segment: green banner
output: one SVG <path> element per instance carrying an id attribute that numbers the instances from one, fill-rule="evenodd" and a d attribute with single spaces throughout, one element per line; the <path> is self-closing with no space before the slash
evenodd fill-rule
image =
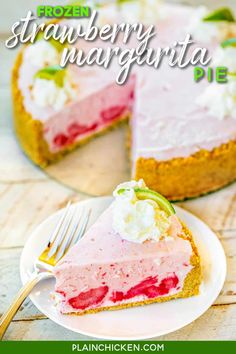
<path id="1" fill-rule="evenodd" d="M 163 353 L 174 354 L 178 353 L 185 354 L 191 354 L 198 353 L 196 354 L 215 353 L 213 354 L 224 353 L 230 354 L 236 351 L 236 341 L 159 341 L 83 341 L 74 342 L 68 341 L 40 341 L 42 342 L 34 341 L 28 342 L 24 341 L 20 342 L 15 341 L 3 342 L 0 343 L 0 353 L 8 354 L 13 353 L 17 353 L 50 354 L 90 353 L 146 353 L 150 354 L 155 353 Z"/>

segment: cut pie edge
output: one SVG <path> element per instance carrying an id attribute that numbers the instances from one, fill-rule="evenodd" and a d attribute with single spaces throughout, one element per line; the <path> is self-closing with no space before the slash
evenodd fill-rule
<path id="1" fill-rule="evenodd" d="M 58 161 L 64 157 L 65 155 L 95 138 L 104 134 L 109 131 L 114 129 L 118 126 L 127 122 L 130 116 L 130 114 L 125 113 L 115 119 L 106 126 L 101 128 L 99 131 L 94 132 L 67 146 L 63 147 L 63 150 L 54 153 L 50 152 L 48 145 L 43 136 L 43 125 L 41 121 L 33 118 L 31 114 L 26 111 L 24 105 L 24 100 L 20 89 L 18 85 L 19 71 L 23 57 L 23 48 L 18 54 L 12 72 L 12 78 L 11 82 L 13 105 L 13 110 L 14 112 L 13 117 L 16 135 L 26 155 L 37 165 L 44 168 L 53 163 Z"/>

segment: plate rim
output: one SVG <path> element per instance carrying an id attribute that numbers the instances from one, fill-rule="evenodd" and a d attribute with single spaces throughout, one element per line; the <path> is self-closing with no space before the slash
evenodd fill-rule
<path id="1" fill-rule="evenodd" d="M 48 313 L 43 310 L 40 304 L 32 298 L 32 294 L 28 296 L 36 308 L 50 319 L 50 320 L 64 328 L 72 332 L 94 338 L 108 340 L 141 340 L 154 338 L 174 332 L 180 329 L 185 327 L 203 315 L 212 305 L 215 301 L 219 295 L 224 285 L 227 273 L 227 262 L 225 252 L 223 247 L 217 235 L 217 232 L 213 231 L 211 227 L 197 216 L 193 214 L 189 211 L 177 205 L 173 205 L 178 215 L 178 211 L 183 212 L 186 216 L 195 220 L 195 222 L 200 223 L 203 227 L 207 228 L 214 238 L 217 245 L 218 249 L 221 253 L 223 265 L 222 263 L 221 273 L 222 271 L 221 281 L 218 285 L 214 298 L 212 297 L 211 299 L 194 318 L 189 321 L 186 321 L 186 324 L 182 325 L 178 325 L 168 330 L 159 331 L 158 334 L 147 335 L 139 336 L 141 335 L 133 336 L 121 336 L 103 335 L 97 334 L 87 331 L 79 330 L 79 331 L 63 323 L 61 323 L 59 319 L 55 318 Z M 39 228 L 45 223 L 46 224 L 58 214 L 60 214 L 65 208 L 65 207 L 56 211 L 43 220 L 33 229 L 24 246 L 20 258 L 20 276 L 22 284 L 25 284 L 25 279 L 30 277 L 24 271 L 24 263 L 25 255 L 27 252 L 27 246 L 35 237 Z M 100 197 L 94 197 L 72 203 L 74 207 L 78 205 L 96 200 L 103 200 L 112 201 L 114 197 L 110 196 L 104 196 Z M 182 299 L 183 301 L 186 299 Z"/>

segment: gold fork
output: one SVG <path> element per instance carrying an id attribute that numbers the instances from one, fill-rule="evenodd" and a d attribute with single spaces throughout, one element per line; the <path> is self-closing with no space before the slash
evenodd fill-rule
<path id="1" fill-rule="evenodd" d="M 43 279 L 53 277 L 52 271 L 54 267 L 58 262 L 67 252 L 70 248 L 73 245 L 82 237 L 86 229 L 89 219 L 91 211 L 79 208 L 79 210 L 75 207 L 71 209 L 71 204 L 69 201 L 64 211 L 50 237 L 45 248 L 38 258 L 34 261 L 34 270 L 31 275 L 29 280 L 24 285 L 18 293 L 13 302 L 8 309 L 3 315 L 0 320 L 0 340 L 1 340 L 9 325 L 19 308 L 36 284 Z"/>

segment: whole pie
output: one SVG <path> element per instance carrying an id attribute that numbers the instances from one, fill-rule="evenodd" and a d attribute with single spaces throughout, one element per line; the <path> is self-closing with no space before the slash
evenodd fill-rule
<path id="1" fill-rule="evenodd" d="M 129 141 L 131 161 L 131 176 L 136 179 L 143 178 L 148 187 L 161 193 L 171 200 L 197 196 L 217 189 L 233 181 L 236 177 L 236 86 L 234 76 L 225 84 L 209 83 L 205 78 L 196 84 L 193 78 L 193 69 L 191 65 L 183 69 L 169 66 L 166 57 L 157 69 L 147 66 L 134 66 L 125 84 L 119 86 L 115 81 L 119 70 L 116 60 L 106 69 L 95 65 L 79 67 L 74 64 L 69 65 L 63 70 L 58 67 L 62 48 L 51 41 L 47 42 L 40 38 L 32 45 L 28 45 L 19 52 L 13 71 L 12 82 L 12 90 L 16 133 L 26 154 L 38 165 L 43 166 L 54 163 L 68 152 L 107 130 L 128 119 L 130 128 Z M 197 47 L 206 47 L 213 58 L 210 66 L 227 65 L 230 71 L 236 72 L 236 47 L 219 45 L 236 34 L 234 19 L 214 21 L 214 16 L 208 16 L 208 11 L 204 8 L 196 8 L 179 5 L 163 5 L 158 1 L 150 1 L 146 16 L 140 20 L 155 23 L 157 34 L 150 44 L 152 48 L 172 46 L 174 42 L 183 40 L 187 33 L 191 33 L 196 42 L 190 47 L 188 55 Z M 140 1 L 123 3 L 118 8 L 113 4 L 99 8 L 98 20 L 102 23 L 113 23 L 121 16 L 129 16 L 146 13 L 140 7 Z M 95 46 L 100 47 L 110 45 L 98 40 L 91 43 L 79 39 L 78 46 L 86 51 Z M 136 46 L 135 39 L 131 39 L 129 46 Z M 75 26 L 78 19 L 68 23 Z M 69 20 L 62 19 L 62 23 Z"/>

